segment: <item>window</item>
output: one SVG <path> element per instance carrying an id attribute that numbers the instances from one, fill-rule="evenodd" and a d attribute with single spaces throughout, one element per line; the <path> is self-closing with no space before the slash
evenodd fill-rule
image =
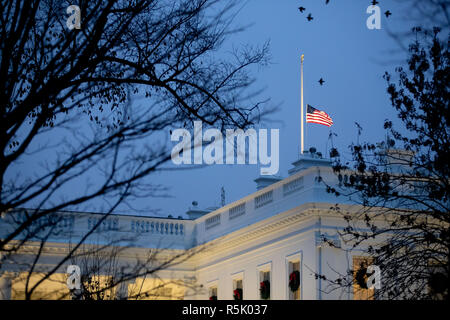
<path id="1" fill-rule="evenodd" d="M 158 289 L 157 287 L 154 293 L 154 298 L 164 300 L 171 299 L 172 295 L 172 288 L 163 287 L 159 287 Z"/>
<path id="2" fill-rule="evenodd" d="M 209 288 L 209 300 L 217 300 L 217 295 L 218 289 L 217 291 L 217 286 L 213 286 Z"/>
<path id="3" fill-rule="evenodd" d="M 440 264 L 435 262 L 429 262 L 428 282 L 427 286 L 428 294 L 432 300 L 444 300 L 448 299 L 448 278 L 444 263 Z"/>
<path id="4" fill-rule="evenodd" d="M 300 262 L 301 261 L 298 260 L 294 261 L 289 261 L 288 266 L 288 277 L 287 281 L 288 281 L 289 296 L 289 300 L 300 300 L 300 284 L 301 286 L 300 277 Z"/>
<path id="5" fill-rule="evenodd" d="M 286 256 L 285 273 L 285 299 L 290 300 L 302 300 L 302 273 L 301 262 L 302 252 L 300 251 Z"/>
<path id="6" fill-rule="evenodd" d="M 233 282 L 233 296 L 234 300 L 243 300 L 243 280 L 241 279 L 234 279 Z"/>
<path id="7" fill-rule="evenodd" d="M 368 277 L 366 272 L 368 266 L 372 264 L 373 259 L 369 257 L 355 256 L 353 258 L 353 273 L 354 277 L 353 290 L 353 300 L 374 300 L 375 291 L 372 287 L 370 290 L 367 286 L 367 279 Z"/>
<path id="8" fill-rule="evenodd" d="M 257 266 L 257 279 L 259 280 L 257 284 L 258 295 L 260 299 L 264 300 L 271 299 L 271 280 L 272 262 L 268 262 Z"/>
<path id="9" fill-rule="evenodd" d="M 259 287 L 260 299 L 265 300 L 269 300 L 271 296 L 271 274 L 270 270 L 262 270 L 259 272 L 259 276 L 260 282 Z"/>

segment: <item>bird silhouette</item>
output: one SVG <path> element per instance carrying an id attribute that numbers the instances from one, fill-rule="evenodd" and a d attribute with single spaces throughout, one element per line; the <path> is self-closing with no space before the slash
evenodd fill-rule
<path id="1" fill-rule="evenodd" d="M 372 3 L 373 6 L 377 5 L 379 2 L 375 0 L 373 0 Z"/>
<path id="2" fill-rule="evenodd" d="M 327 4 L 325 5 L 329 4 L 330 0 L 326 0 L 325 4 Z"/>
<path id="3" fill-rule="evenodd" d="M 321 87 L 325 81 L 324 82 L 323 78 L 319 78 L 321 79 L 318 81 L 320 83 Z"/>
<path id="4" fill-rule="evenodd" d="M 313 18 L 310 12 L 308 16 L 307 17 L 308 22 L 309 21 L 313 20 Z"/>
<path id="5" fill-rule="evenodd" d="M 385 12 L 386 18 L 389 18 L 390 14 L 391 15 L 393 14 L 388 10 Z"/>
<path id="6" fill-rule="evenodd" d="M 298 8 L 301 13 L 305 11 L 303 10 L 307 9 L 305 8 L 301 6 Z"/>

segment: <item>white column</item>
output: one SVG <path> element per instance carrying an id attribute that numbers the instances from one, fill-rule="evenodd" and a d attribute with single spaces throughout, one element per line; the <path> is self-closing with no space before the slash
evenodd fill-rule
<path id="1" fill-rule="evenodd" d="M 131 281 L 123 281 L 118 285 L 117 292 L 116 296 L 118 300 L 127 300 L 129 292 L 128 291 L 128 287 Z"/>
<path id="2" fill-rule="evenodd" d="M 9 272 L 4 272 L 2 275 L 0 272 L 0 300 L 11 300 L 11 294 L 12 280 L 12 276 Z"/>

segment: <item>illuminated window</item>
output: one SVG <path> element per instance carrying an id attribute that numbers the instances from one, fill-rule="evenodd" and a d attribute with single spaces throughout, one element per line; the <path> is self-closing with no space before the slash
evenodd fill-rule
<path id="1" fill-rule="evenodd" d="M 429 265 L 428 279 L 428 283 L 427 287 L 428 293 L 431 299 L 436 300 L 444 300 L 448 299 L 448 277 L 447 272 L 445 268 L 445 264 L 441 264 L 434 262 L 430 262 Z"/>
<path id="2" fill-rule="evenodd" d="M 209 300 L 217 300 L 217 294 L 218 290 L 217 286 L 211 286 L 209 289 Z"/>
<path id="3" fill-rule="evenodd" d="M 233 282 L 233 298 L 236 300 L 243 300 L 243 280 L 241 279 L 234 279 Z"/>
<path id="4" fill-rule="evenodd" d="M 300 262 L 301 261 L 298 260 L 294 261 L 289 261 L 288 266 L 288 277 L 287 282 L 288 280 L 289 296 L 289 300 L 300 300 L 300 284 L 301 286 L 300 278 Z"/>
<path id="5" fill-rule="evenodd" d="M 172 296 L 172 288 L 162 287 L 160 287 L 155 290 L 155 296 L 156 298 L 165 299 L 170 299 Z"/>
<path id="6" fill-rule="evenodd" d="M 372 264 L 373 260 L 372 258 L 360 256 L 353 256 L 353 274 L 354 278 L 353 285 L 353 300 L 374 300 L 375 289 L 371 288 L 369 289 L 367 286 L 367 267 Z"/>
<path id="7" fill-rule="evenodd" d="M 270 270 L 265 269 L 267 270 L 260 270 L 259 273 L 259 277 L 260 281 L 259 284 L 259 293 L 260 299 L 265 300 L 270 300 L 271 296 L 271 274 Z"/>

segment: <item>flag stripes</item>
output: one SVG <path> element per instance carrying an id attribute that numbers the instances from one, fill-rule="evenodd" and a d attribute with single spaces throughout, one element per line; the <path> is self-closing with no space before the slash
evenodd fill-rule
<path id="1" fill-rule="evenodd" d="M 306 122 L 309 123 L 314 123 L 324 125 L 329 127 L 334 124 L 331 118 L 328 114 L 323 111 L 316 109 L 309 105 L 307 105 Z"/>

